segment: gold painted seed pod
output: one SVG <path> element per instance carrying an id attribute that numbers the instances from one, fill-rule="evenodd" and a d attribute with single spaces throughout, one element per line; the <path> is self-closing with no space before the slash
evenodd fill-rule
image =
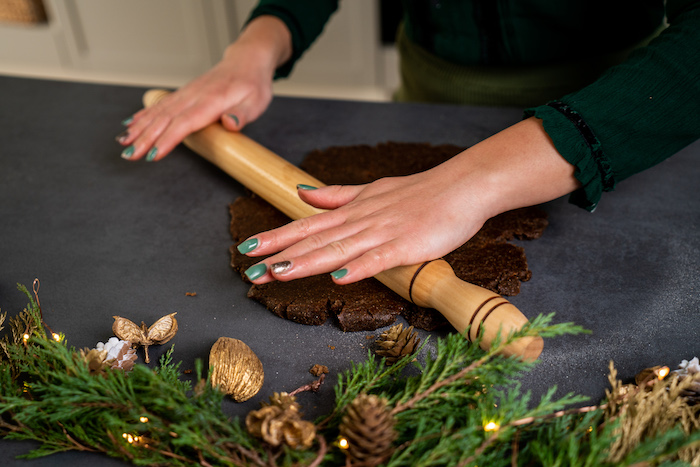
<path id="1" fill-rule="evenodd" d="M 213 367 L 212 378 L 212 384 L 215 386 L 219 385 L 222 391 L 231 396 L 238 402 L 243 402 L 254 396 L 262 387 L 264 379 L 264 373 L 262 363 L 250 347 L 240 340 L 226 337 L 220 337 L 211 348 L 209 360 L 209 366 Z"/>

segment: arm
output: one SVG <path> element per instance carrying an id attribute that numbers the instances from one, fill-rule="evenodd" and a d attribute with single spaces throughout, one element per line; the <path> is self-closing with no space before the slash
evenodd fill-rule
<path id="1" fill-rule="evenodd" d="M 249 277 L 257 283 L 298 278 L 329 271 L 337 283 L 350 283 L 399 265 L 414 264 L 442 256 L 471 238 L 488 218 L 510 209 L 540 203 L 573 192 L 572 201 L 592 211 L 604 190 L 612 190 L 616 182 L 659 162 L 700 137 L 696 113 L 700 95 L 700 2 L 696 0 L 669 0 L 667 5 L 671 26 L 649 45 L 633 54 L 625 63 L 613 68 L 593 84 L 556 102 L 530 110 L 532 117 L 487 139 L 432 170 L 409 177 L 387 179 L 359 187 L 329 187 L 316 190 L 300 190 L 301 198 L 315 206 L 334 210 L 255 236 L 258 246 L 247 254 L 255 256 L 280 252 L 262 262 L 266 267 L 251 268 Z"/>
<path id="2" fill-rule="evenodd" d="M 337 8 L 337 0 L 261 0 L 252 12 L 245 28 L 236 41 L 227 48 L 221 61 L 209 71 L 191 82 L 151 108 L 139 111 L 131 118 L 126 131 L 117 137 L 117 141 L 125 147 L 122 155 L 125 159 L 136 160 L 146 157 L 149 161 L 162 159 L 189 134 L 217 120 L 228 130 L 236 131 L 258 118 L 268 107 L 272 99 L 272 80 L 276 78 L 288 76 L 296 62 L 321 33 L 330 16 Z"/>
<path id="3" fill-rule="evenodd" d="M 529 110 L 528 114 L 543 119 L 544 126 L 561 155 L 576 167 L 576 175 L 583 187 L 570 197 L 573 203 L 590 210 L 594 209 L 604 191 L 612 191 L 617 183 L 664 160 L 700 137 L 697 113 L 700 98 L 700 0 L 668 0 L 667 5 L 669 27 L 648 45 L 633 52 L 625 62 L 610 69 L 594 83 L 555 102 Z"/>

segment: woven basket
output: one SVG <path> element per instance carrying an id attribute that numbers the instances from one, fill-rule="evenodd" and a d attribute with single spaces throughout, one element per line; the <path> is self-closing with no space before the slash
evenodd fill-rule
<path id="1" fill-rule="evenodd" d="M 0 3 L 0 21 L 6 22 L 23 23 L 42 23 L 47 22 L 47 15 L 42 0 L 2 0 Z"/>

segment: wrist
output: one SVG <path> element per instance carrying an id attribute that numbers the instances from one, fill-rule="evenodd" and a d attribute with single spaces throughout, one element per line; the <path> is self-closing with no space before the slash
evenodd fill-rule
<path id="1" fill-rule="evenodd" d="M 575 168 L 560 155 L 542 125 L 541 119 L 528 118 L 492 136 L 463 152 L 455 158 L 463 170 L 465 181 L 478 190 L 477 195 L 482 209 L 491 217 L 512 209 L 540 204 L 563 196 L 577 189 L 581 185 L 574 176 Z"/>
<path id="2" fill-rule="evenodd" d="M 274 75 L 274 70 L 286 62 L 291 58 L 292 50 L 291 34 L 282 20 L 276 17 L 268 15 L 264 15 L 256 18 L 247 24 L 237 39 L 227 47 L 223 54 L 222 63 L 233 62 L 240 62 L 243 55 L 246 59 L 246 63 L 250 63 L 254 66 L 262 67 Z"/>

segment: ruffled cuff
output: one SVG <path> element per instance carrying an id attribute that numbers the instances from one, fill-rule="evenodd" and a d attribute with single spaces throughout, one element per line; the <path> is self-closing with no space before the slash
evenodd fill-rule
<path id="1" fill-rule="evenodd" d="M 562 102 L 554 101 L 541 106 L 525 109 L 525 117 L 533 116 L 542 120 L 544 129 L 552 140 L 558 152 L 570 163 L 575 166 L 575 176 L 582 185 L 580 189 L 572 193 L 569 199 L 571 203 L 592 212 L 596 207 L 604 191 L 613 191 L 615 183 L 610 163 L 603 151 L 599 140 L 578 112 Z"/>

